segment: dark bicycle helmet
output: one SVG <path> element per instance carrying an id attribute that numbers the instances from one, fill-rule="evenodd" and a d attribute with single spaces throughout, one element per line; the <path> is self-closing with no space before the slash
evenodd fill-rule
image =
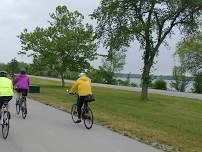
<path id="1" fill-rule="evenodd" d="M 26 69 L 25 68 L 21 68 L 20 71 L 21 74 L 26 74 Z"/>
<path id="2" fill-rule="evenodd" d="M 0 77 L 7 77 L 7 72 L 5 71 L 0 71 Z"/>

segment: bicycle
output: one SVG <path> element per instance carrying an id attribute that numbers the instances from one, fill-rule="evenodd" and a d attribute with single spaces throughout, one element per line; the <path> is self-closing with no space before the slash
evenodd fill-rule
<path id="1" fill-rule="evenodd" d="M 85 126 L 87 129 L 91 129 L 93 125 L 94 121 L 93 113 L 90 107 L 89 106 L 88 102 L 84 102 L 84 103 L 81 109 L 81 117 L 83 121 Z M 71 116 L 74 123 L 76 123 L 76 122 L 78 118 L 77 103 L 75 103 L 72 105 L 71 112 Z M 75 95 L 76 94 L 70 93 L 71 95 Z"/>
<path id="2" fill-rule="evenodd" d="M 8 137 L 10 125 L 9 127 L 9 115 L 8 117 L 9 114 L 6 109 L 6 107 L 7 103 L 4 103 L 1 108 L 0 111 L 0 124 L 2 127 L 2 134 L 4 139 L 6 139 Z"/>
<path id="3" fill-rule="evenodd" d="M 27 111 L 26 100 L 26 96 L 25 96 L 21 94 L 19 98 L 17 99 L 16 100 L 16 112 L 18 116 L 20 114 L 20 110 L 22 114 L 22 118 L 25 119 L 27 115 Z"/>

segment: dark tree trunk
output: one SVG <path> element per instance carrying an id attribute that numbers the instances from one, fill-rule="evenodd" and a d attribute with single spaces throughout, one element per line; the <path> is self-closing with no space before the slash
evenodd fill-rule
<path id="1" fill-rule="evenodd" d="M 148 99 L 148 89 L 150 78 L 150 76 L 149 75 L 151 66 L 149 64 L 145 64 L 144 67 L 142 77 L 142 82 L 143 80 L 142 85 L 141 100 L 143 101 L 147 101 Z"/>
<path id="2" fill-rule="evenodd" d="M 64 73 L 62 72 L 60 73 L 61 79 L 61 84 L 63 88 L 65 86 L 64 77 Z"/>

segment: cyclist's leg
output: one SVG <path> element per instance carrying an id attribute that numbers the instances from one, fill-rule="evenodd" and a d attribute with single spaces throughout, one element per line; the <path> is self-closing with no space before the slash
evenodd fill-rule
<path id="1" fill-rule="evenodd" d="M 84 97 L 83 96 L 79 96 L 81 97 L 78 97 L 77 101 L 77 105 L 78 117 L 78 122 L 82 121 L 81 120 L 81 116 L 82 112 L 81 109 L 83 105 L 84 101 Z"/>
<path id="2" fill-rule="evenodd" d="M 21 95 L 22 95 L 21 90 L 22 89 L 18 88 L 16 90 L 16 104 L 19 104 L 19 102 Z"/>
<path id="3" fill-rule="evenodd" d="M 26 97 L 28 93 L 28 89 L 22 89 L 22 96 L 24 96 L 24 101 L 26 109 L 25 108 L 25 113 L 27 113 L 27 104 Z"/>
<path id="4" fill-rule="evenodd" d="M 3 102 L 6 103 L 6 109 L 9 114 L 10 115 L 10 106 L 9 102 L 11 101 L 12 97 L 13 96 L 7 96 L 5 101 Z M 10 116 L 9 116 L 9 117 L 10 117 Z"/>
<path id="5" fill-rule="evenodd" d="M 82 103 L 80 99 L 81 99 L 78 95 L 77 102 L 77 107 L 78 115 L 78 119 L 81 119 L 81 113 Z"/>

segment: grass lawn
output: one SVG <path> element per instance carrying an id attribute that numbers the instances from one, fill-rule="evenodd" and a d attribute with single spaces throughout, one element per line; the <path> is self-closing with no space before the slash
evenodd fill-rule
<path id="1" fill-rule="evenodd" d="M 145 143 L 151 144 L 158 147 L 164 148 L 166 147 L 167 151 L 176 151 L 177 149 L 184 152 L 202 152 L 202 100 L 197 100 L 159 95 L 149 94 L 150 100 L 145 103 L 139 101 L 140 94 L 136 92 L 117 90 L 97 87 L 93 87 L 93 91 L 97 101 L 91 104 L 97 122 L 123 134 L 139 140 Z M 58 108 L 66 111 L 70 111 L 71 106 L 75 101 L 75 96 L 66 95 L 66 88 L 61 88 L 60 83 L 61 82 L 36 79 L 32 78 L 32 84 L 40 85 L 41 89 L 41 94 L 29 94 L 30 98 L 37 100 L 41 102 Z M 71 84 L 67 84 L 69 88 Z"/>

